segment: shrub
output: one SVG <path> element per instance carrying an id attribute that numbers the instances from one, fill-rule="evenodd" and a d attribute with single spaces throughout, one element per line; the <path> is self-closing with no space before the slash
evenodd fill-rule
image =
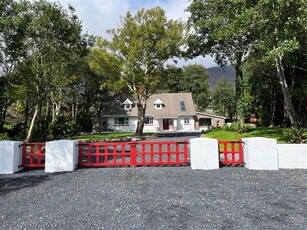
<path id="1" fill-rule="evenodd" d="M 9 137 L 7 133 L 0 133 L 0 140 L 9 140 Z"/>
<path id="2" fill-rule="evenodd" d="M 285 129 L 284 134 L 286 143 L 307 143 L 307 129 L 299 128 L 292 128 Z"/>
<path id="3" fill-rule="evenodd" d="M 248 128 L 249 127 L 245 124 L 240 122 L 233 122 L 230 127 L 233 131 L 237 131 L 236 132 L 241 134 L 246 132 Z"/>

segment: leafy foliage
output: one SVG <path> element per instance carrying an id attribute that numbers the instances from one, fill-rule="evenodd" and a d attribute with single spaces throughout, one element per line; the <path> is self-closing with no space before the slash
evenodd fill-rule
<path id="1" fill-rule="evenodd" d="M 183 92 L 188 92 L 192 93 L 193 99 L 194 102 L 198 111 L 205 111 L 211 100 L 208 81 L 209 75 L 206 69 L 202 65 L 195 64 L 189 65 L 179 68 L 173 65 L 168 65 L 166 69 L 165 76 L 162 80 L 161 86 L 159 91 L 164 92 L 176 93 Z"/>
<path id="2" fill-rule="evenodd" d="M 214 90 L 213 89 L 211 107 L 214 109 L 215 113 L 216 113 L 222 116 L 228 117 L 232 120 L 234 116 L 235 112 L 235 103 L 236 105 L 235 98 L 235 93 L 234 86 L 225 78 L 220 78 L 222 79 L 218 80 L 217 84 Z"/>
<path id="3" fill-rule="evenodd" d="M 237 74 L 236 91 L 236 114 L 240 118 L 252 109 L 248 102 L 249 96 L 254 94 L 246 89 L 246 81 L 242 78 L 253 64 L 259 67 L 264 65 L 266 69 L 272 71 L 271 76 L 275 78 L 273 83 L 278 82 L 283 97 L 284 115 L 284 124 L 287 124 L 287 119 L 292 126 L 306 126 L 307 122 L 306 77 L 306 57 L 307 11 L 306 2 L 302 0 L 277 1 L 273 0 L 257 0 L 253 1 L 241 0 L 236 1 L 228 0 L 193 0 L 188 8 L 191 13 L 189 20 L 189 24 L 192 29 L 189 38 L 189 55 L 193 57 L 199 55 L 205 55 L 210 54 L 214 56 L 218 64 L 225 65 L 228 59 L 235 66 Z M 273 94 L 269 101 L 274 102 L 277 95 L 274 95 L 274 90 L 270 90 Z M 260 106 L 259 112 L 265 112 L 266 110 Z M 297 92 L 301 92 L 301 97 L 297 98 Z M 270 123 L 275 119 L 264 119 Z M 247 61 L 249 68 L 245 67 Z M 265 99 L 260 103 L 266 103 Z"/>
<path id="4" fill-rule="evenodd" d="M 307 129 L 299 128 L 287 128 L 289 129 L 285 129 L 284 133 L 286 142 L 289 143 L 307 143 Z"/>

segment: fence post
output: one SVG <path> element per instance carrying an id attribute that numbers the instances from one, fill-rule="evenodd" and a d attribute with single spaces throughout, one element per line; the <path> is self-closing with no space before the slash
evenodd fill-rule
<path id="1" fill-rule="evenodd" d="M 0 174 L 12 174 L 22 169 L 21 164 L 22 166 L 22 146 L 21 148 L 22 142 L 20 141 L 0 141 Z"/>
<path id="2" fill-rule="evenodd" d="M 195 138 L 190 140 L 190 148 L 191 168 L 194 169 L 202 169 L 206 170 L 213 169 L 219 169 L 219 155 L 218 144 L 218 140 L 209 138 Z"/>
<path id="3" fill-rule="evenodd" d="M 54 141 L 46 142 L 46 153 L 45 172 L 59 172 L 72 171 L 77 167 L 78 163 L 78 153 L 77 149 L 78 141 L 68 140 L 57 140 L 59 141 Z"/>
<path id="4" fill-rule="evenodd" d="M 263 138 L 259 137 L 254 137 L 252 138 L 244 138 L 242 139 L 244 143 L 245 143 L 243 149 L 245 150 L 243 151 L 244 157 L 245 167 L 249 169 L 258 170 L 278 170 L 278 160 L 277 147 L 277 143 L 276 139 Z"/>
<path id="5" fill-rule="evenodd" d="M 128 144 L 130 144 L 130 162 L 132 166 L 136 166 L 136 156 L 137 158 L 136 151 L 136 143 L 137 145 L 136 141 L 132 141 Z"/>

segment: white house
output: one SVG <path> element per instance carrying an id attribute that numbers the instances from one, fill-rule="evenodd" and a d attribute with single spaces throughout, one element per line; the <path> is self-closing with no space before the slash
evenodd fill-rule
<path id="1" fill-rule="evenodd" d="M 153 94 L 147 101 L 147 105 L 145 119 L 144 132 L 174 131 L 180 130 L 185 131 L 190 131 L 195 130 L 195 123 L 196 113 L 191 93 L 164 93 L 160 94 Z M 131 98 L 126 98 L 125 100 L 119 101 L 114 101 L 106 113 L 102 115 L 99 127 L 96 131 L 114 130 L 115 131 L 133 132 L 136 130 L 138 117 L 137 116 L 138 113 L 136 103 Z"/>

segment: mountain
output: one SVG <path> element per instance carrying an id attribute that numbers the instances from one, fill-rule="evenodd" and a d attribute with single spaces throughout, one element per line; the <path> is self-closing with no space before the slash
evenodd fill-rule
<path id="1" fill-rule="evenodd" d="M 209 80 L 208 78 L 210 89 L 214 88 L 217 82 L 221 77 L 225 77 L 229 80 L 231 84 L 235 85 L 235 81 L 236 73 L 235 68 L 231 66 L 229 66 L 222 68 L 218 66 L 216 67 L 212 67 L 207 69 L 207 70 L 209 73 Z"/>

